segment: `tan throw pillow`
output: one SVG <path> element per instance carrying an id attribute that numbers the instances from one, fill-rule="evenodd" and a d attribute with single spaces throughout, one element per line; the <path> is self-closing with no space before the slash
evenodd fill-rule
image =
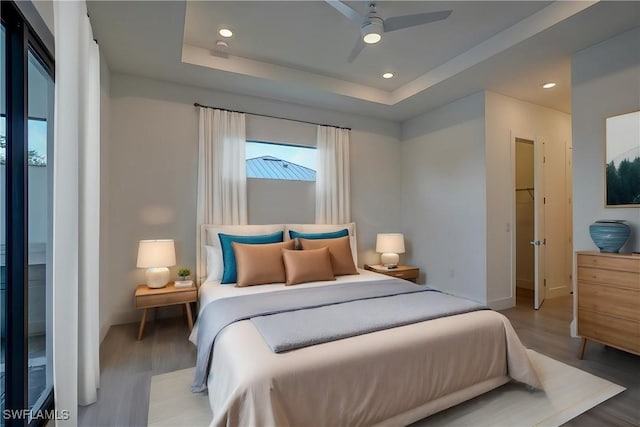
<path id="1" fill-rule="evenodd" d="M 329 249 L 325 247 L 320 249 L 308 250 L 291 250 L 283 249 L 282 252 L 286 274 L 286 285 L 293 285 L 307 282 L 318 281 L 335 280 L 331 263 Z"/>
<path id="2" fill-rule="evenodd" d="M 344 236 L 344 237 L 329 239 L 310 239 L 298 238 L 299 242 L 303 250 L 314 249 L 325 247 L 329 249 L 334 276 L 355 274 L 359 274 L 353 260 L 352 252 L 351 252 L 349 236 Z"/>
<path id="3" fill-rule="evenodd" d="M 247 244 L 232 242 L 232 246 L 235 254 L 237 267 L 237 276 L 236 287 L 242 287 L 273 283 L 284 283 L 286 278 L 282 256 L 282 249 L 294 249 L 294 241 L 287 241 L 287 242 L 264 244 Z"/>

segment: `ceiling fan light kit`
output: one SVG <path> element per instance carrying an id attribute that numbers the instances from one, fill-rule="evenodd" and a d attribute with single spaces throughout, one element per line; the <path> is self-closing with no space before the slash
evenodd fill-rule
<path id="1" fill-rule="evenodd" d="M 364 22 L 361 27 L 361 34 L 364 42 L 368 44 L 373 44 L 377 43 L 381 40 L 384 29 L 383 22 L 381 18 L 373 17 Z"/>
<path id="2" fill-rule="evenodd" d="M 375 2 L 368 2 L 369 12 L 364 16 L 341 1 L 335 0 L 325 0 L 325 2 L 331 6 L 347 18 L 361 25 L 360 35 L 348 58 L 349 63 L 353 62 L 366 45 L 378 43 L 382 38 L 383 33 L 421 25 L 446 19 L 451 14 L 452 10 L 422 13 L 392 17 L 385 20 L 377 14 Z"/>

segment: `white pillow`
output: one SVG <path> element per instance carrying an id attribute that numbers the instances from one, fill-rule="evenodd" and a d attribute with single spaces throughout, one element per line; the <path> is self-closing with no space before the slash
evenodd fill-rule
<path id="1" fill-rule="evenodd" d="M 284 229 L 284 241 L 290 240 L 289 230 L 301 233 L 318 233 L 338 231 L 345 229 L 347 229 L 350 237 L 350 245 L 354 262 L 356 266 L 358 265 L 357 254 L 356 224 L 352 222 L 353 223 L 339 224 L 285 224 Z"/>
<path id="2" fill-rule="evenodd" d="M 206 257 L 206 261 L 207 281 L 217 281 L 221 280 L 223 273 L 223 262 L 222 253 L 220 247 L 216 247 L 205 245 Z"/>
<path id="3" fill-rule="evenodd" d="M 270 224 L 268 225 L 203 225 L 201 229 L 205 232 L 203 238 L 204 253 L 201 256 L 206 263 L 206 280 L 216 281 L 222 278 L 224 268 L 223 261 L 222 251 L 218 234 L 221 233 L 225 234 L 246 236 L 271 234 L 280 231 L 284 232 L 284 225 L 280 224 Z M 200 271 L 205 270 L 202 266 Z"/>

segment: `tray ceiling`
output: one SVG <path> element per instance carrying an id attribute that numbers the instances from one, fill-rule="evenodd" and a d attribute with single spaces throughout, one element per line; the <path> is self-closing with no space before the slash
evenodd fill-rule
<path id="1" fill-rule="evenodd" d="M 487 89 L 563 111 L 570 112 L 570 57 L 572 53 L 640 24 L 640 2 L 524 2 L 510 1 L 488 2 L 378 2 L 378 12 L 384 17 L 450 9 L 454 11 L 447 20 L 385 34 L 381 43 L 369 47 L 351 64 L 347 58 L 359 34 L 359 27 L 322 1 L 247 2 L 119 1 L 90 1 L 89 8 L 94 31 L 112 70 L 175 82 L 397 120 L 403 120 L 476 91 Z M 227 40 L 229 49 L 216 49 L 217 31 L 223 27 L 233 28 L 234 36 Z M 558 82 L 557 89 L 542 92 L 540 84 L 550 80 Z M 364 15 L 368 7 L 366 2 L 346 2 Z M 394 79 L 385 80 L 380 77 L 386 70 L 395 73 Z"/>

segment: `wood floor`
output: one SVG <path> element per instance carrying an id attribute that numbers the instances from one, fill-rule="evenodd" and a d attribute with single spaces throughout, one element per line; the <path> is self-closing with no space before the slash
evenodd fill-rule
<path id="1" fill-rule="evenodd" d="M 78 408 L 78 426 L 146 426 L 148 414 L 150 382 L 153 375 L 164 373 L 195 366 L 196 353 L 194 345 L 188 341 L 189 332 L 185 317 L 148 320 L 142 341 L 136 341 L 139 323 L 112 326 L 103 341 L 100 352 L 101 376 L 97 402 L 91 405 Z"/>
<path id="2" fill-rule="evenodd" d="M 510 320 L 524 345 L 548 356 L 626 387 L 627 390 L 570 421 L 565 426 L 585 427 L 624 426 L 640 426 L 640 357 L 590 341 L 588 341 L 583 361 L 577 358 L 580 340 L 569 336 L 569 327 L 572 316 L 572 296 L 563 297 L 546 300 L 539 311 L 532 310 L 533 304 L 532 295 L 517 296 L 517 307 L 502 311 Z"/>
<path id="3" fill-rule="evenodd" d="M 78 425 L 83 426 L 147 426 L 148 399 L 151 376 L 195 365 L 195 347 L 187 340 L 188 328 L 183 317 L 152 321 L 146 326 L 144 341 L 136 341 L 138 323 L 111 327 L 101 347 L 101 362 L 102 374 L 98 403 L 79 409 Z M 520 296 L 516 307 L 502 312 L 509 318 L 525 346 L 551 357 L 624 386 L 627 390 L 569 422 L 566 426 L 586 427 L 597 426 L 640 426 L 640 357 L 591 342 L 587 344 L 584 360 L 578 360 L 577 355 L 580 340 L 569 337 L 569 326 L 571 319 L 571 297 L 563 297 L 545 301 L 541 309 L 537 311 L 533 310 L 530 296 Z"/>

